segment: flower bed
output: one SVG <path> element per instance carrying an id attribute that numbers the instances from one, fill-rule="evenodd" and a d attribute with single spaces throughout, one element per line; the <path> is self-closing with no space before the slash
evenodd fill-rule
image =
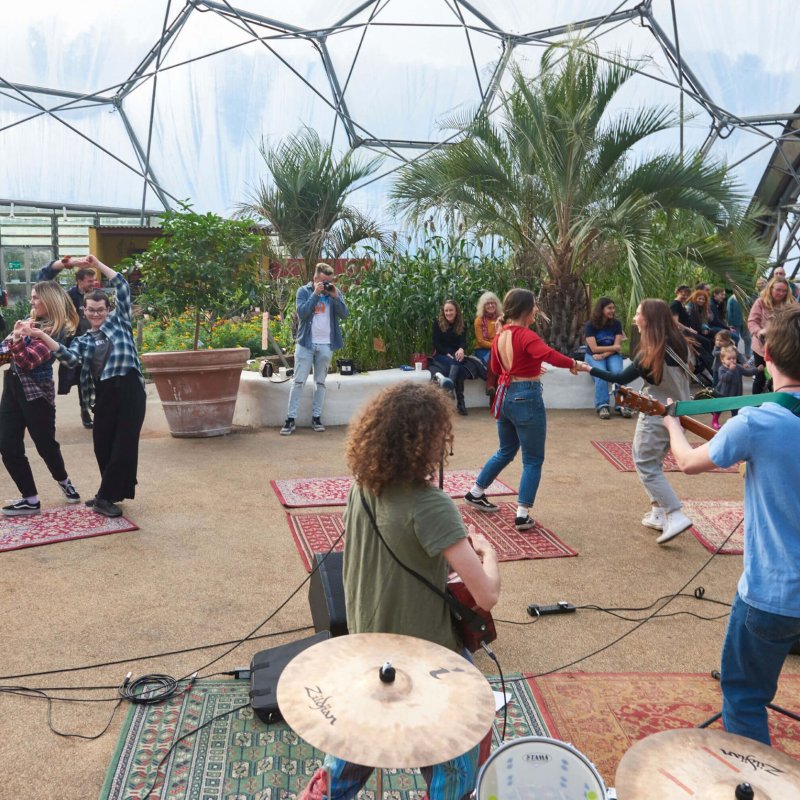
<path id="1" fill-rule="evenodd" d="M 258 314 L 251 317 L 235 317 L 228 319 L 220 319 L 202 326 L 199 349 L 217 349 L 233 347 L 245 347 L 249 349 L 252 357 L 269 352 L 262 350 L 262 316 Z M 192 318 L 187 313 L 163 322 L 151 319 L 146 321 L 143 332 L 142 352 L 185 350 L 191 348 L 194 325 Z M 278 319 L 270 319 L 270 332 L 278 344 L 285 349 L 291 349 L 292 345 L 291 333 L 288 324 Z"/>

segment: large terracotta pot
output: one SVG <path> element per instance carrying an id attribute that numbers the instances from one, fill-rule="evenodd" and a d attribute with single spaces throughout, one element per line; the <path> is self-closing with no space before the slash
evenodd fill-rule
<path id="1" fill-rule="evenodd" d="M 230 433 L 242 370 L 249 356 L 248 348 L 229 348 L 225 349 L 145 353 L 140 358 L 155 382 L 172 436 L 177 438 L 218 436 Z"/>

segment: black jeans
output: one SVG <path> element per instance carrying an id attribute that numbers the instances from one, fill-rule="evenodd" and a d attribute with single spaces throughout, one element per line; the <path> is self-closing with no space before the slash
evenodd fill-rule
<path id="1" fill-rule="evenodd" d="M 31 497 L 38 493 L 24 446 L 24 436 L 26 429 L 55 481 L 63 481 L 68 477 L 58 442 L 55 438 L 55 407 L 42 398 L 30 401 L 26 399 L 19 377 L 10 370 L 5 372 L 3 393 L 0 402 L 0 455 L 9 474 L 23 497 Z"/>
<path id="2" fill-rule="evenodd" d="M 139 373 L 133 370 L 127 374 L 97 382 L 93 436 L 94 450 L 101 476 L 101 482 L 97 496 L 110 502 L 115 502 L 134 497 L 137 478 L 139 437 L 146 411 L 146 396 Z"/>

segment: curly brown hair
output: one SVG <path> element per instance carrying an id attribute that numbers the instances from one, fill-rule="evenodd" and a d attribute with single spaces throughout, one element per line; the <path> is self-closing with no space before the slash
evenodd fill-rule
<path id="1" fill-rule="evenodd" d="M 448 397 L 440 389 L 429 384 L 404 382 L 383 391 L 368 404 L 356 421 L 351 424 L 346 443 L 346 458 L 348 466 L 360 486 L 379 496 L 386 487 L 399 484 L 416 486 L 424 485 L 438 467 L 453 441 L 452 410 Z"/>

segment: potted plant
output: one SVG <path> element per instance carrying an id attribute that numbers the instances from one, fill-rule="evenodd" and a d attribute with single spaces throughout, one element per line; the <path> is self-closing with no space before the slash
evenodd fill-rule
<path id="1" fill-rule="evenodd" d="M 153 241 L 139 259 L 144 291 L 139 301 L 146 307 L 154 307 L 159 313 L 176 316 L 188 312 L 193 322 L 192 350 L 144 353 L 141 360 L 155 381 L 172 435 L 176 437 L 208 437 L 230 433 L 241 372 L 250 354 L 247 348 L 202 349 L 204 332 L 209 332 L 216 318 L 230 312 L 245 295 L 253 280 L 260 237 L 252 232 L 252 224 L 246 221 L 226 219 L 212 213 L 201 215 L 185 207 L 179 211 L 166 211 L 163 220 L 163 236 Z"/>

